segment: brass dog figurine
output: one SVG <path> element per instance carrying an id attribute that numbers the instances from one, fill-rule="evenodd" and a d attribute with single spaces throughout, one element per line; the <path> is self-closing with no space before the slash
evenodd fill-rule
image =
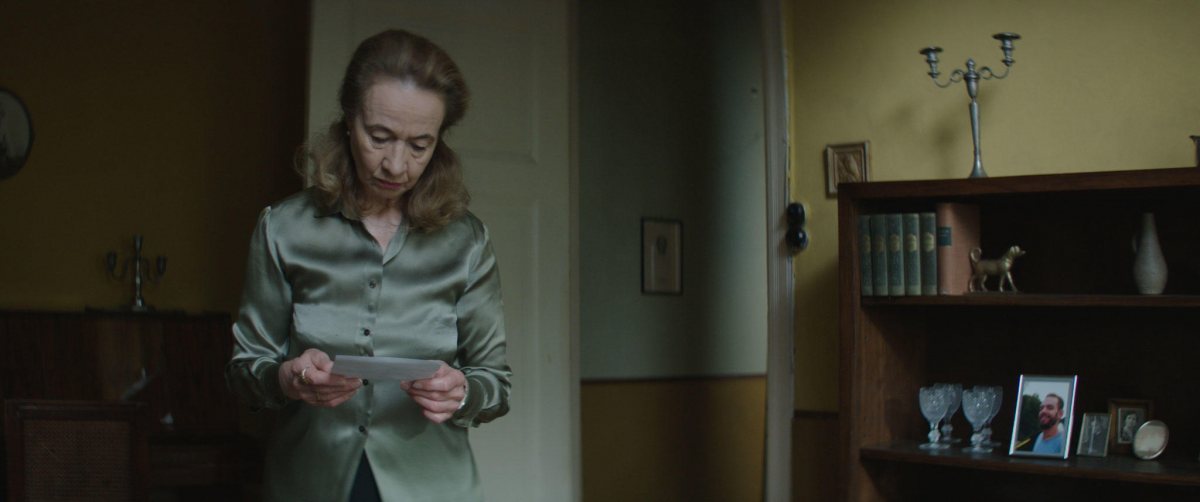
<path id="1" fill-rule="evenodd" d="M 981 259 L 982 252 L 980 248 L 973 248 L 969 255 L 973 271 L 968 287 L 969 292 L 987 291 L 985 283 L 989 275 L 996 275 L 1000 277 L 998 290 L 1003 292 L 1006 279 L 1013 292 L 1018 292 L 1010 272 L 1016 258 L 1022 256 L 1026 253 L 1017 246 L 1011 246 L 1002 257 L 995 259 Z"/>

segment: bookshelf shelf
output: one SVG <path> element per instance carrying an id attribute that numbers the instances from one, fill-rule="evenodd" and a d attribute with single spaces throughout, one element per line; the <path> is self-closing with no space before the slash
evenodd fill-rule
<path id="1" fill-rule="evenodd" d="M 1200 308 L 1200 296 L 1184 295 L 1099 295 L 1073 294 L 1032 294 L 982 293 L 956 296 L 869 297 L 862 298 L 862 307 L 897 306 L 953 306 L 968 307 L 972 306 L 987 307 L 1100 307 L 1153 308 Z"/>
<path id="2" fill-rule="evenodd" d="M 841 499 L 854 501 L 929 500 L 1200 500 L 1200 410 L 1195 397 L 1200 378 L 1200 238 L 1196 221 L 1200 211 L 1200 168 L 1181 168 L 977 179 L 856 183 L 839 187 L 839 393 Z M 933 454 L 915 448 L 927 427 L 917 405 L 918 388 L 935 382 L 998 385 L 1004 388 L 1004 404 L 993 423 L 994 437 L 1005 441 L 1011 432 L 1018 378 L 1022 375 L 1079 375 L 1073 414 L 1077 420 L 1084 412 L 1107 412 L 1108 399 L 1147 399 L 1154 403 L 1154 417 L 1170 426 L 1170 443 L 1162 458 L 1146 462 L 1117 452 L 1103 458 L 1076 457 L 1077 433 L 1070 439 L 1068 460 L 1008 457 L 1006 446 L 983 458 L 963 453 Z M 943 201 L 970 204 L 979 208 L 979 241 L 986 257 L 1015 244 L 1027 251 L 1011 271 L 1020 293 L 972 293 L 956 296 L 862 296 L 858 223 L 860 215 L 927 212 Z M 1144 212 L 1154 213 L 1169 274 L 1163 295 L 1139 295 L 1132 276 L 1132 237 Z M 960 412 L 953 421 L 956 437 L 965 438 L 969 426 Z M 943 492 L 970 496 L 931 496 Z"/>
<path id="3" fill-rule="evenodd" d="M 958 448 L 934 453 L 919 449 L 915 440 L 863 448 L 860 452 L 862 459 L 886 462 L 937 465 L 976 470 L 1008 472 L 1097 480 L 1190 486 L 1200 486 L 1200 464 L 1193 459 L 1173 458 L 1146 461 L 1126 456 L 1094 457 L 1072 457 L 1066 460 L 1011 457 L 999 449 L 989 454 L 970 454 Z"/>

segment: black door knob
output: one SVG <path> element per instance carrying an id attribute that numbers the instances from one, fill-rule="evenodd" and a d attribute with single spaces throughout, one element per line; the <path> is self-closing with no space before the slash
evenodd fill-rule
<path id="1" fill-rule="evenodd" d="M 806 211 L 803 205 L 799 203 L 790 203 L 786 209 L 787 231 L 785 235 L 785 241 L 793 253 L 797 252 L 806 248 L 808 244 L 808 234 L 804 228 L 806 221 Z"/>

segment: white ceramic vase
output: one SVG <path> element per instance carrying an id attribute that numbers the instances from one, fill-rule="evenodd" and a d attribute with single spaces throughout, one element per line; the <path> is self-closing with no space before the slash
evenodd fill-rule
<path id="1" fill-rule="evenodd" d="M 1168 274 L 1167 266 L 1159 244 L 1154 215 L 1148 212 L 1142 214 L 1142 223 L 1139 233 L 1133 240 L 1135 255 L 1133 269 L 1134 279 L 1139 292 L 1146 295 L 1154 295 L 1163 293 Z"/>

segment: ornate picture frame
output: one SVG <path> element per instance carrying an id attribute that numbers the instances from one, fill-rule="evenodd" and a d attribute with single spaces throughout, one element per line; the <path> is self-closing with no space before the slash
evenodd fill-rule
<path id="1" fill-rule="evenodd" d="M 827 145 L 825 149 L 825 159 L 827 179 L 827 195 L 836 196 L 838 184 L 846 182 L 862 182 L 869 181 L 869 141 L 831 145 Z"/>

